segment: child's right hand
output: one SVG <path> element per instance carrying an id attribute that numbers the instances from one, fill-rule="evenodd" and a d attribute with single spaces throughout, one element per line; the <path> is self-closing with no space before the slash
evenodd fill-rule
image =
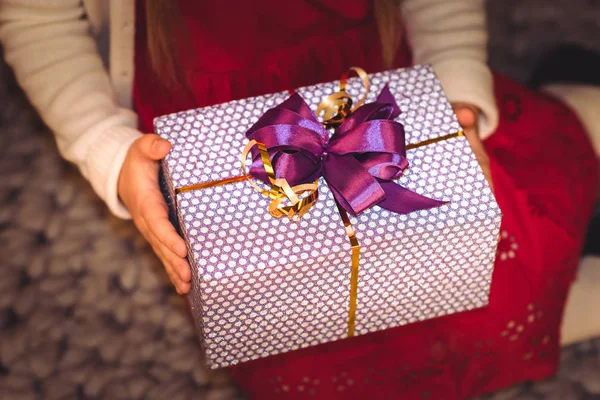
<path id="1" fill-rule="evenodd" d="M 162 262 L 171 281 L 180 295 L 190 291 L 191 272 L 190 266 L 186 259 L 187 249 L 184 241 L 177 233 L 168 218 L 168 208 L 160 191 L 158 181 L 159 165 L 158 161 L 164 158 L 171 149 L 170 143 L 154 134 L 148 134 L 141 137 L 134 142 L 129 150 L 120 172 L 118 187 L 119 196 L 129 211 L 136 226 L 149 243 Z"/>

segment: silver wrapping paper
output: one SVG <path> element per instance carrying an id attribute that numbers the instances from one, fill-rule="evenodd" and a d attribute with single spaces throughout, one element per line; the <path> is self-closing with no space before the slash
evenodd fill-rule
<path id="1" fill-rule="evenodd" d="M 286 99 L 290 93 L 282 92 L 164 116 L 154 120 L 157 133 L 174 145 L 163 164 L 171 194 L 176 200 L 176 213 L 188 247 L 193 279 L 189 300 L 208 366 L 216 368 L 341 339 L 347 337 L 350 284 L 351 248 L 331 193 L 323 181 L 319 185 L 319 202 L 298 222 L 274 218 L 267 212 L 268 200 L 243 182 L 174 195 L 174 188 L 240 175 L 240 154 L 247 142 L 245 132 L 266 111 Z M 356 322 L 356 336 L 372 332 L 485 306 L 488 299 L 501 215 L 492 193 L 465 138 L 458 137 L 408 151 L 409 167 L 398 183 L 425 196 L 451 202 L 439 208 L 399 216 L 376 206 L 351 220 L 361 246 Z M 459 131 L 460 127 L 437 78 L 428 65 L 370 75 L 371 88 L 367 101 L 371 102 L 387 83 L 402 111 L 399 121 L 405 125 L 407 143 L 415 143 Z M 297 89 L 314 111 L 325 96 L 338 90 L 339 81 Z M 350 79 L 347 90 L 355 98 L 361 97 L 362 83 L 357 79 Z"/>

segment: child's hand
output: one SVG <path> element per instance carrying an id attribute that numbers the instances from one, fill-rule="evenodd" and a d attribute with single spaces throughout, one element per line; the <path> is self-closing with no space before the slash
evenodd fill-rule
<path id="1" fill-rule="evenodd" d="M 459 122 L 463 128 L 467 139 L 475 155 L 492 191 L 494 190 L 491 176 L 489 158 L 479 137 L 478 130 L 478 123 L 479 109 L 471 104 L 463 103 L 452 103 Z"/>
<path id="2" fill-rule="evenodd" d="M 135 225 L 150 244 L 156 254 L 162 262 L 171 281 L 180 295 L 190 291 L 191 269 L 186 259 L 187 249 L 184 241 L 177 233 L 168 218 L 168 209 L 159 188 L 158 179 L 159 166 L 158 161 L 164 158 L 171 149 L 170 143 L 154 134 L 147 134 L 136 140 L 129 150 L 120 173 L 118 185 L 119 196 L 131 214 Z"/>

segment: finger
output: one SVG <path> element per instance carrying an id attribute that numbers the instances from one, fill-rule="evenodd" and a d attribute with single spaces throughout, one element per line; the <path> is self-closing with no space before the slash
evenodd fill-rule
<path id="1" fill-rule="evenodd" d="M 176 289 L 179 294 L 186 294 L 190 290 L 191 284 L 191 271 L 186 261 L 184 260 L 178 260 L 185 265 L 177 265 L 173 266 L 173 273 L 175 277 L 175 281 L 174 284 Z M 187 279 L 183 279 L 178 275 L 177 269 L 183 269 L 184 266 L 188 275 Z"/>
<path id="2" fill-rule="evenodd" d="M 458 120 L 460 125 L 465 129 L 475 126 L 475 115 L 472 110 L 471 110 L 467 108 L 462 108 L 457 110 L 456 111 L 457 118 Z"/>
<path id="3" fill-rule="evenodd" d="M 171 149 L 171 144 L 166 140 L 161 138 L 155 134 L 146 134 L 134 142 L 133 149 L 136 153 L 136 155 L 155 161 L 165 158 Z"/>
<path id="4" fill-rule="evenodd" d="M 171 251 L 165 246 L 159 243 L 157 246 L 159 249 L 165 262 L 175 275 L 176 275 L 178 282 L 187 283 L 191 281 L 191 268 L 189 264 L 185 258 L 180 257 Z"/>
<path id="5" fill-rule="evenodd" d="M 155 235 L 158 240 L 175 254 L 181 258 L 187 257 L 187 248 L 184 240 L 177 232 L 171 223 L 167 218 L 162 218 L 158 217 L 150 220 L 149 223 L 149 228 Z"/>
<path id="6" fill-rule="evenodd" d="M 165 256 L 164 249 L 159 245 L 152 245 L 153 250 L 160 260 L 171 282 L 176 290 L 178 294 L 182 294 L 181 289 L 185 282 L 182 281 L 179 276 L 175 270 L 175 267 L 171 263 L 167 256 Z"/>
<path id="7" fill-rule="evenodd" d="M 179 275 L 177 271 L 178 267 L 177 263 L 183 260 L 170 253 L 165 247 L 158 243 L 154 240 L 151 241 L 152 248 L 154 252 L 158 257 L 163 265 L 164 269 L 168 276 L 178 293 L 182 292 L 181 291 L 182 285 L 189 282 L 183 281 Z"/>
<path id="8" fill-rule="evenodd" d="M 153 233 L 160 242 L 180 257 L 186 257 L 187 253 L 187 248 L 183 239 L 177 232 L 171 223 L 168 217 L 168 208 L 165 201 L 160 192 L 152 190 L 144 203 L 141 207 L 141 213 L 149 230 Z"/>
<path id="9" fill-rule="evenodd" d="M 453 107 L 458 120 L 461 126 L 466 129 L 466 128 L 475 127 L 478 121 L 478 111 L 476 107 L 470 104 L 466 103 L 459 102 L 457 103 L 453 103 Z"/>
<path id="10" fill-rule="evenodd" d="M 494 192 L 493 182 L 492 179 L 491 174 L 489 157 L 481 140 L 476 130 L 474 129 L 465 129 L 465 135 L 485 177 L 488 182 L 490 189 Z"/>
<path id="11" fill-rule="evenodd" d="M 470 103 L 464 102 L 454 102 L 453 101 L 452 106 L 455 110 L 462 109 L 466 109 L 464 108 L 471 110 L 476 116 L 479 112 L 479 109 L 474 105 Z"/>
<path id="12" fill-rule="evenodd" d="M 191 283 L 182 283 L 179 288 L 179 291 L 181 295 L 189 293 L 189 292 L 191 289 Z"/>
<path id="13" fill-rule="evenodd" d="M 481 155 L 486 154 L 485 149 L 481 140 L 475 129 L 465 129 L 465 135 L 473 151 L 478 159 L 479 159 Z"/>
<path id="14" fill-rule="evenodd" d="M 145 221 L 148 227 L 148 234 L 151 238 L 152 241 L 160 251 L 166 264 L 170 267 L 175 274 L 177 274 L 178 280 L 184 283 L 191 281 L 191 269 L 187 260 L 169 249 L 169 247 L 161 242 L 158 237 L 156 231 L 152 227 L 152 222 Z"/>
<path id="15" fill-rule="evenodd" d="M 159 241 L 148 227 L 146 221 L 142 218 L 138 218 L 136 225 L 151 246 L 154 252 L 160 260 L 170 280 L 179 294 L 187 293 L 190 289 L 189 283 L 191 280 L 191 270 L 186 260 L 179 257 L 173 253 L 163 245 Z"/>
<path id="16" fill-rule="evenodd" d="M 186 259 L 179 257 L 175 254 L 171 252 L 166 247 L 162 246 L 161 250 L 165 258 L 169 264 L 172 270 L 177 276 L 178 280 L 182 283 L 189 283 L 192 277 L 191 272 L 191 268 L 189 264 Z"/>

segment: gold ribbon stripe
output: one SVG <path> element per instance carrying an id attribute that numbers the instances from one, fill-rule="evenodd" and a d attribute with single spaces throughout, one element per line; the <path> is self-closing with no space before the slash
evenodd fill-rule
<path id="1" fill-rule="evenodd" d="M 175 193 L 177 194 L 209 188 L 214 187 L 235 183 L 251 179 L 251 175 L 242 175 L 240 176 L 236 176 L 220 180 L 212 181 L 191 185 L 190 185 L 175 189 Z"/>
<path id="2" fill-rule="evenodd" d="M 184 186 L 175 190 L 177 194 L 213 187 L 235 183 L 247 180 L 251 180 L 252 176 L 248 174 L 237 176 L 213 181 L 191 185 Z M 410 150 L 457 137 L 465 136 L 463 131 L 458 132 L 419 142 L 407 145 L 405 149 Z"/>
<path id="3" fill-rule="evenodd" d="M 406 145 L 406 150 L 409 150 L 421 147 L 428 145 L 446 140 L 457 137 L 465 136 L 464 132 L 462 131 L 458 131 L 458 132 L 441 136 L 436 138 L 430 139 L 423 141 L 411 144 Z"/>
<path id="4" fill-rule="evenodd" d="M 343 222 L 348 237 L 351 244 L 352 250 L 351 254 L 352 258 L 351 268 L 350 291 L 348 318 L 348 337 L 354 337 L 357 302 L 358 278 L 360 255 L 360 246 L 347 212 L 346 212 L 336 200 L 336 206 Z"/>

